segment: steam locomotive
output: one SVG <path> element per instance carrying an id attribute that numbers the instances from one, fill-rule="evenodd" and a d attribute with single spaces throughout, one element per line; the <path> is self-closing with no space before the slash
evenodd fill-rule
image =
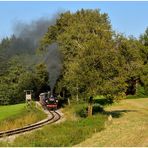
<path id="1" fill-rule="evenodd" d="M 56 110 L 58 106 L 58 99 L 52 95 L 51 96 L 49 92 L 47 93 L 42 93 L 39 95 L 40 101 L 40 102 L 44 108 Z"/>

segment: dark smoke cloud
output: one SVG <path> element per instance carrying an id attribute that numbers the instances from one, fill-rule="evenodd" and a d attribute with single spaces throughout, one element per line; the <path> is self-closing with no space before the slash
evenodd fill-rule
<path id="1" fill-rule="evenodd" d="M 36 49 L 39 47 L 40 41 L 43 37 L 44 35 L 48 30 L 48 28 L 49 26 L 54 24 L 56 20 L 57 17 L 55 16 L 51 19 L 43 17 L 28 24 L 20 22 L 18 22 L 14 25 L 14 29 L 15 35 L 18 40 L 18 41 L 12 43 L 11 52 L 13 54 L 27 54 L 31 55 L 31 58 L 24 58 L 24 61 L 25 65 L 28 65 L 28 67 L 32 67 L 32 65 L 36 64 L 40 62 L 41 62 L 42 57 L 36 55 Z"/>
<path id="2" fill-rule="evenodd" d="M 32 65 L 39 63 L 41 63 L 43 60 L 47 66 L 47 69 L 49 73 L 49 81 L 51 89 L 52 92 L 54 87 L 54 86 L 60 74 L 62 67 L 61 56 L 58 47 L 59 46 L 55 43 L 54 43 L 48 46 L 46 50 L 47 51 L 46 54 L 40 55 L 36 55 L 36 50 L 39 46 L 39 43 L 41 39 L 47 31 L 49 26 L 54 24 L 58 16 L 58 12 L 56 15 L 54 15 L 52 19 L 45 18 L 41 18 L 32 22 L 28 24 L 21 22 L 16 22 L 14 26 L 14 34 L 12 38 L 11 36 L 11 41 L 9 47 L 8 46 L 5 50 L 4 48 L 4 52 L 6 59 L 8 59 L 16 55 L 19 55 L 20 60 L 23 60 L 25 66 L 26 64 L 29 69 Z"/>
<path id="3" fill-rule="evenodd" d="M 52 93 L 54 88 L 54 87 L 59 76 L 62 68 L 62 60 L 58 45 L 57 43 L 55 43 L 51 44 L 51 45 L 47 47 L 47 55 L 45 57 L 45 63 L 46 63 L 49 74 L 49 82 L 51 90 Z"/>
<path id="4" fill-rule="evenodd" d="M 33 21 L 27 24 L 20 21 L 18 21 L 14 24 L 13 28 L 14 32 L 12 36 L 8 39 L 12 39 L 11 40 L 8 46 L 3 49 L 0 54 L 0 57 L 3 57 L 3 60 L 0 60 L 1 61 L 9 62 L 8 61 L 9 59 L 14 56 L 19 55 L 19 57 L 26 63 L 24 64 L 30 66 L 34 64 L 35 64 L 40 61 L 40 59 L 37 55 L 36 57 L 36 50 L 39 46 L 40 39 L 42 38 L 47 31 L 49 26 L 54 24 L 58 16 L 58 13 L 54 15 L 53 16 L 51 19 L 43 17 Z M 24 56 L 24 58 L 21 57 Z M 30 56 L 32 57 L 29 57 Z"/>
<path id="5" fill-rule="evenodd" d="M 58 13 L 54 15 L 53 16 L 53 17 L 49 19 L 48 17 L 42 17 L 37 20 L 35 20 L 29 23 L 28 24 L 20 21 L 16 21 L 14 25 L 13 23 L 13 34 L 10 38 L 11 40 L 9 46 L 7 46 L 4 50 L 3 48 L 4 54 L 5 54 L 7 58 L 15 55 L 30 54 L 35 54 L 35 52 L 39 45 L 41 39 L 47 31 L 49 26 L 54 24 L 59 15 L 59 13 Z"/>
<path id="6" fill-rule="evenodd" d="M 41 18 L 35 21 L 33 21 L 29 24 L 24 23 L 20 22 L 17 23 L 14 27 L 15 34 L 17 37 L 23 39 L 21 40 L 27 41 L 29 45 L 33 48 L 33 50 L 39 46 L 39 42 L 40 40 L 44 35 L 47 31 L 49 26 L 54 24 L 56 19 L 55 17 L 51 19 L 43 18 Z"/>

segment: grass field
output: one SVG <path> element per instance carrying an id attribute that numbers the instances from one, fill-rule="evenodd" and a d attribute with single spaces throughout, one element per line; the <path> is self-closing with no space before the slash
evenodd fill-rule
<path id="1" fill-rule="evenodd" d="M 30 147 L 49 147 L 68 146 L 72 146 L 79 143 L 87 138 L 92 136 L 95 132 L 98 132 L 104 129 L 106 119 L 107 119 L 105 115 L 98 114 L 92 117 L 88 118 L 80 118 L 76 112 L 84 106 L 82 104 L 78 104 L 74 105 L 75 104 L 72 105 L 67 107 L 63 109 L 64 114 L 65 112 L 65 117 L 67 120 L 59 124 L 52 125 L 48 125 L 39 130 L 17 137 L 13 143 L 0 143 L 0 146 L 12 146 L 23 147 L 21 146 Z"/>
<path id="2" fill-rule="evenodd" d="M 148 147 L 148 98 L 142 98 L 140 99 L 130 99 L 124 100 L 118 104 L 114 104 L 113 106 L 107 107 L 106 107 L 105 111 L 110 111 L 113 117 L 113 119 L 112 124 L 102 131 L 93 135 L 91 138 L 90 138 L 75 146 L 81 147 L 85 146 L 98 147 L 103 147 L 101 146 L 110 147 L 132 147 Z"/>
<path id="3" fill-rule="evenodd" d="M 0 108 L 0 131 L 8 130 L 16 128 L 22 127 L 26 125 L 31 124 L 46 118 L 46 114 L 42 111 L 39 109 L 35 108 L 34 104 L 32 107 L 26 107 L 26 104 L 16 104 L 18 105 L 14 105 L 2 106 Z"/>
<path id="4" fill-rule="evenodd" d="M 86 146 L 97 147 L 138 147 L 148 147 L 148 98 L 142 98 L 140 99 L 127 99 L 115 104 L 105 107 L 105 111 L 111 114 L 113 118 L 109 125 L 107 121 L 105 125 L 106 118 L 104 115 L 98 114 L 91 118 L 82 118 L 78 117 L 77 113 L 81 108 L 85 106 L 80 104 L 69 106 L 63 109 L 64 114 L 67 119 L 65 122 L 59 124 L 53 125 L 49 125 L 45 127 L 41 130 L 35 131 L 29 134 L 26 134 L 16 138 L 13 143 L 0 143 L 0 146 L 33 146 L 31 147 L 40 146 L 48 147 L 59 146 L 73 146 L 82 147 Z M 104 130 L 104 126 L 106 127 Z"/>
<path id="5" fill-rule="evenodd" d="M 19 104 L 15 105 L 11 105 L 5 106 L 0 106 L 0 121 L 1 121 L 8 118 L 19 114 L 24 111 L 25 104 Z"/>

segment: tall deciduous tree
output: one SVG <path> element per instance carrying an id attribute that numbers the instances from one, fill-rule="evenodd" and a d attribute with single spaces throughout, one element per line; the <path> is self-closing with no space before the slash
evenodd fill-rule
<path id="1" fill-rule="evenodd" d="M 123 71 L 122 72 L 122 67 L 123 61 L 120 61 L 120 52 L 115 47 L 115 43 L 113 37 L 113 33 L 109 19 L 107 14 L 102 14 L 97 10 L 83 10 L 72 13 L 68 12 L 61 14 L 55 25 L 49 27 L 48 31 L 43 39 L 41 43 L 41 48 L 53 42 L 59 42 L 60 49 L 63 55 L 64 63 L 62 74 L 62 78 L 58 84 L 61 88 L 64 87 L 74 96 L 80 96 L 86 97 L 98 94 L 102 94 L 111 97 L 121 95 L 125 91 L 126 87 L 125 79 L 122 75 Z"/>
<path id="2" fill-rule="evenodd" d="M 148 27 L 145 32 L 145 33 L 140 36 L 140 41 L 143 46 L 141 48 L 140 52 L 143 62 L 142 73 L 140 77 L 141 80 L 144 86 L 146 94 L 148 95 Z"/>

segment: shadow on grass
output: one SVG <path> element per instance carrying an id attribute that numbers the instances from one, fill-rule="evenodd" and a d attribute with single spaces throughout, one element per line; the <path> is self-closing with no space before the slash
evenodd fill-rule
<path id="1" fill-rule="evenodd" d="M 99 113 L 105 115 L 109 116 L 110 114 L 112 117 L 113 118 L 119 118 L 123 116 L 125 114 L 123 113 L 133 112 L 137 112 L 137 110 L 117 110 L 109 111 L 105 111 L 101 105 L 97 104 L 96 104 L 94 105 L 93 106 L 92 111 L 93 115 L 95 115 Z M 88 108 L 86 107 L 84 107 L 84 108 L 78 111 L 77 114 L 78 115 L 81 117 L 85 118 L 86 117 L 87 117 Z"/>
<path id="2" fill-rule="evenodd" d="M 102 113 L 104 112 L 104 110 L 103 106 L 102 106 L 98 104 L 94 104 L 92 110 L 92 112 L 93 114 Z"/>
<path id="3" fill-rule="evenodd" d="M 112 115 L 113 118 L 118 118 L 122 116 L 123 116 L 124 113 L 133 112 L 138 112 L 135 110 L 114 110 L 112 111 L 104 111 L 103 114 L 110 115 Z"/>
<path id="4" fill-rule="evenodd" d="M 104 107 L 102 106 L 109 105 L 113 104 L 113 101 L 111 99 L 101 98 L 102 99 L 98 99 L 94 100 L 94 103 L 97 104 L 93 106 L 93 114 L 101 113 L 107 115 L 112 115 L 113 118 L 118 118 L 124 115 L 124 113 L 131 112 L 136 112 L 136 110 L 121 110 L 123 109 L 120 110 L 106 111 L 102 108 Z"/>
<path id="5" fill-rule="evenodd" d="M 94 100 L 94 104 L 99 104 L 105 106 L 103 105 L 108 105 L 113 103 L 114 102 L 110 99 L 102 98 L 103 99 L 98 99 Z"/>

